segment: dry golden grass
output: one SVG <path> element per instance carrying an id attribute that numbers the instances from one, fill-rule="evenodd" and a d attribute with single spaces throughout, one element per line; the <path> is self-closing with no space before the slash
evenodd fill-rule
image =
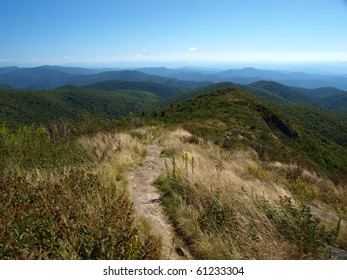
<path id="1" fill-rule="evenodd" d="M 110 134 L 100 133 L 92 137 L 84 137 L 80 138 L 79 143 L 88 151 L 92 154 L 94 169 L 103 174 L 104 182 L 123 182 L 117 184 L 121 187 L 125 180 L 124 172 L 135 167 L 142 162 L 143 157 L 145 153 L 145 148 L 138 140 L 126 133 L 116 133 Z"/>
<path id="2" fill-rule="evenodd" d="M 345 221 L 347 218 L 347 184 L 342 182 L 337 185 L 325 178 L 319 177 L 316 173 L 303 169 L 299 166 L 291 164 L 271 163 L 266 164 L 262 164 L 264 170 L 269 174 L 276 174 L 275 180 L 282 182 L 299 203 L 305 203 L 317 207 L 322 210 L 328 212 L 337 217 L 342 217 Z"/>
<path id="3" fill-rule="evenodd" d="M 263 178 L 261 180 L 249 175 L 249 168 L 251 167 L 260 170 L 260 166 L 255 156 L 250 151 L 249 153 L 242 151 L 230 152 L 223 150 L 219 147 L 209 142 L 201 141 L 199 145 L 187 143 L 186 139 L 191 136 L 187 131 L 179 129 L 167 134 L 162 138 L 161 143 L 165 149 L 174 151 L 177 170 L 179 170 L 183 179 L 190 185 L 209 186 L 208 190 L 214 190 L 215 185 L 222 191 L 228 193 L 242 194 L 243 198 L 255 197 L 264 198 L 271 201 L 277 201 L 279 196 L 291 195 L 284 187 L 270 178 L 267 180 Z M 192 169 L 192 160 L 194 161 Z"/>
<path id="4" fill-rule="evenodd" d="M 146 153 L 146 150 L 144 144 L 144 138 L 148 141 L 154 139 L 155 131 L 151 128 L 142 128 L 133 130 L 128 133 L 112 133 L 110 134 L 100 133 L 92 137 L 82 137 L 79 141 L 82 146 L 89 151 L 92 151 L 92 155 L 94 159 L 93 167 L 95 171 L 99 173 L 105 185 L 112 185 L 116 187 L 118 192 L 125 193 L 126 197 L 129 197 L 127 175 L 132 170 L 141 164 Z M 145 221 L 138 217 L 137 218 L 134 212 L 135 224 L 139 229 L 142 240 L 148 240 L 152 238 L 149 225 Z M 157 248 L 152 248 L 154 255 L 160 256 L 159 244 L 159 240 L 155 240 Z M 139 139 L 138 135 L 142 135 L 141 139 Z"/>
<path id="5" fill-rule="evenodd" d="M 159 140 L 164 149 L 164 155 L 168 157 L 166 173 L 157 181 L 164 193 L 164 200 L 168 210 L 178 229 L 185 239 L 196 258 L 213 259 L 287 259 L 313 257 L 303 255 L 300 249 L 284 241 L 276 226 L 261 208 L 261 202 L 278 207 L 280 197 L 293 197 L 285 177 L 273 169 L 265 168 L 266 165 L 258 161 L 256 154 L 252 152 L 239 151 L 233 152 L 226 151 L 215 145 L 192 136 L 186 130 L 178 129 L 167 133 Z"/>
<path id="6" fill-rule="evenodd" d="M 286 190 L 275 184 L 271 184 L 252 179 L 245 179 L 244 171 L 251 163 L 256 165 L 251 155 L 244 152 L 232 153 L 227 153 L 211 143 L 190 144 L 187 140 L 191 135 L 183 130 L 176 130 L 162 138 L 161 143 L 169 154 L 174 154 L 176 174 L 185 193 L 187 198 L 174 194 L 180 205 L 176 213 L 177 217 L 176 221 L 188 242 L 192 243 L 191 249 L 198 258 L 217 259 L 277 259 L 288 258 L 292 252 L 290 246 L 283 245 L 273 225 L 259 210 L 254 198 L 263 198 L 267 200 L 275 200 L 279 196 L 287 194 Z M 169 176 L 172 172 L 172 162 L 167 171 Z"/>

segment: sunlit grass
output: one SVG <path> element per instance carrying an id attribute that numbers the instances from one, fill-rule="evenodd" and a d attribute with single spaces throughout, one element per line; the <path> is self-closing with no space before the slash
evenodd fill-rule
<path id="1" fill-rule="evenodd" d="M 299 206 L 292 204 L 283 204 L 280 198 L 298 196 L 288 185 L 294 182 L 294 187 L 300 187 L 301 181 L 297 180 L 291 181 L 277 170 L 268 168 L 265 163 L 261 163 L 253 152 L 238 151 L 230 152 L 215 145 L 192 136 L 184 130 L 177 130 L 168 133 L 162 138 L 166 159 L 166 170 L 158 180 L 157 183 L 162 191 L 164 203 L 171 218 L 175 224 L 178 232 L 190 246 L 190 250 L 197 258 L 210 259 L 278 259 L 327 258 L 329 253 L 325 250 L 324 244 L 337 241 L 336 224 L 330 229 L 325 229 L 311 214 L 308 207 L 301 211 Z M 312 183 L 306 195 L 313 193 L 320 188 Z M 288 223 L 288 227 L 284 228 L 280 221 Z M 301 231 L 296 229 L 300 224 L 304 226 Z M 291 216 L 287 213 L 298 213 Z M 278 218 L 272 220 L 271 215 Z"/>

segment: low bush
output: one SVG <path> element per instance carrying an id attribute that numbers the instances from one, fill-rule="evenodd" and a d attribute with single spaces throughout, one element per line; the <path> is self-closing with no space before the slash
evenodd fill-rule
<path id="1" fill-rule="evenodd" d="M 320 220 L 312 216 L 310 208 L 304 204 L 299 208 L 295 207 L 289 197 L 282 197 L 280 200 L 279 207 L 275 208 L 271 206 L 265 201 L 261 202 L 261 207 L 266 215 L 273 223 L 282 237 L 288 242 L 295 245 L 298 250 L 302 253 L 302 258 L 326 258 L 327 251 L 325 247 L 327 245 L 331 245 L 335 243 L 338 235 L 340 224 L 340 220 L 335 230 L 331 230 L 320 224 Z"/>
<path id="2" fill-rule="evenodd" d="M 98 175 L 89 170 L 77 168 L 59 170 L 56 174 L 45 176 L 41 174 L 22 174 L 13 173 L 1 179 L 0 186 L 0 259 L 153 259 L 158 257 L 156 241 L 149 238 L 142 240 L 138 227 L 135 225 L 132 205 L 123 193 L 119 193 L 114 185 L 107 186 L 102 183 Z"/>

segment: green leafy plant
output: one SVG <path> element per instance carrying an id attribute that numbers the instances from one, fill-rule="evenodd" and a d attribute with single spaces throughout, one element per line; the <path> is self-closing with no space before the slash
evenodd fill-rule
<path id="1" fill-rule="evenodd" d="M 331 230 L 320 224 L 320 220 L 312 216 L 310 208 L 304 204 L 299 208 L 295 207 L 289 197 L 281 197 L 279 206 L 279 210 L 272 207 L 264 200 L 261 205 L 262 209 L 270 220 L 272 221 L 283 238 L 288 242 L 295 245 L 301 252 L 307 255 L 318 256 L 324 257 L 324 254 L 326 254 L 325 245 L 331 245 L 335 243 L 339 232 L 340 224 L 340 220 L 335 230 Z"/>
<path id="2" fill-rule="evenodd" d="M 157 241 L 149 238 L 139 241 L 140 232 L 134 221 L 132 206 L 128 199 L 113 186 L 105 186 L 101 181 L 98 175 L 88 170 L 80 168 L 72 168 L 67 170 L 61 170 L 52 177 L 42 178 L 27 174 L 12 173 L 2 179 L 0 183 L 0 204 L 2 205 L 0 213 L 0 259 L 149 259 L 158 257 Z"/>

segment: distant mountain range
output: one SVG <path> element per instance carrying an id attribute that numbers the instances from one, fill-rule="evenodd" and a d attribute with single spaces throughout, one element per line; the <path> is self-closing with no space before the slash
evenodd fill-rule
<path id="1" fill-rule="evenodd" d="M 16 89 L 51 89 L 67 85 L 84 85 L 112 80 L 134 81 L 137 82 L 150 81 L 171 86 L 175 86 L 186 89 L 197 87 L 212 83 L 227 82 L 231 82 L 241 84 L 248 84 L 263 80 L 273 81 L 290 86 L 310 89 L 324 87 L 332 87 L 343 90 L 347 90 L 347 75 L 322 75 L 299 72 L 278 71 L 270 70 L 263 70 L 252 68 L 232 69 L 221 71 L 205 70 L 189 68 L 170 69 L 163 67 L 154 67 L 133 69 L 129 70 L 113 69 L 93 69 L 74 67 L 48 66 L 40 66 L 42 67 L 30 68 L 8 67 L 0 68 L 0 84 L 6 85 Z"/>
<path id="2" fill-rule="evenodd" d="M 16 89 L 28 89 L 32 90 L 43 89 L 51 89 L 67 85 L 85 85 L 107 81 L 114 80 L 130 81 L 139 82 L 150 81 L 165 85 L 179 87 L 185 89 L 193 88 L 211 83 L 207 81 L 200 81 L 178 80 L 177 78 L 173 78 L 155 75 L 147 74 L 139 71 L 131 70 L 111 71 L 91 69 L 50 66 L 40 66 L 42 67 L 30 68 L 6 67 L 0 69 L 0 84 L 6 85 Z"/>
<path id="3" fill-rule="evenodd" d="M 340 89 L 347 90 L 347 75 L 322 75 L 299 72 L 280 71 L 268 70 L 262 70 L 253 68 L 231 69 L 219 72 L 214 72 L 206 70 L 197 70 L 184 68 L 178 69 L 170 69 L 162 67 L 158 67 L 156 68 L 142 68 L 137 70 L 144 73 L 164 76 L 184 80 L 186 80 L 220 82 L 230 82 L 243 84 L 247 84 L 262 80 L 267 80 L 279 82 L 285 85 L 297 87 L 309 88 L 332 87 Z"/>

